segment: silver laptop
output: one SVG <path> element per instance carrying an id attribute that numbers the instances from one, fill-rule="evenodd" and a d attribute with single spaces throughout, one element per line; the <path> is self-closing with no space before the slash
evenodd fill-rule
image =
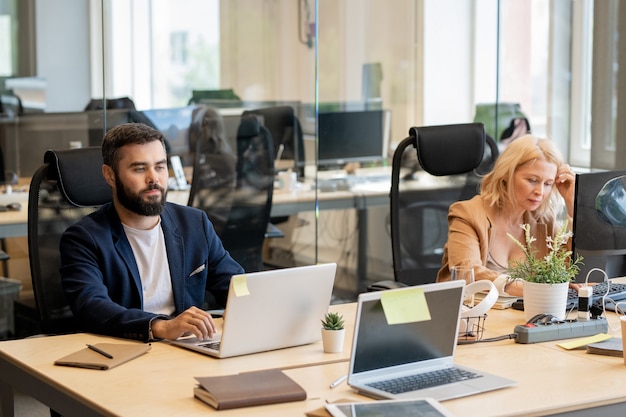
<path id="1" fill-rule="evenodd" d="M 418 286 L 359 294 L 355 329 L 347 383 L 358 392 L 375 398 L 402 399 L 431 397 L 441 401 L 505 387 L 515 384 L 512 380 L 454 364 L 464 281 L 451 281 Z M 430 318 L 423 315 L 409 317 L 418 321 L 398 320 L 393 300 L 409 300 L 411 306 L 425 305 Z M 424 382 L 423 380 L 435 376 L 435 372 L 443 373 L 434 379 L 438 382 Z M 447 378 L 456 378 L 458 382 L 446 382 Z M 415 381 L 405 386 L 400 384 L 408 380 Z M 422 297 L 414 289 L 423 289 Z M 385 300 L 380 300 L 387 293 Z"/>
<path id="2" fill-rule="evenodd" d="M 321 339 L 320 322 L 330 305 L 336 270 L 336 263 L 263 271 L 232 276 L 221 334 L 208 341 L 200 341 L 193 337 L 181 338 L 168 343 L 220 358 L 224 358 L 284 348 L 317 342 Z"/>

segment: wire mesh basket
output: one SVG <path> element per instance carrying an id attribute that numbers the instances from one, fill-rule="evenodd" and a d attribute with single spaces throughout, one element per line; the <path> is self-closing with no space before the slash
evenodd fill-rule
<path id="1" fill-rule="evenodd" d="M 487 313 L 480 316 L 464 317 L 460 318 L 459 329 L 459 333 L 457 341 L 458 344 L 469 343 L 473 343 L 482 340 L 484 332 L 485 321 L 487 317 Z"/>

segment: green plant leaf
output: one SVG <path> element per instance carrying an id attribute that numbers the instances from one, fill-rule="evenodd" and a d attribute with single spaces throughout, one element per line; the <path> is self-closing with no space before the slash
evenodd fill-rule
<path id="1" fill-rule="evenodd" d="M 521 279 L 529 282 L 544 283 L 561 283 L 573 281 L 579 271 L 579 264 L 582 264 L 583 258 L 579 256 L 574 260 L 572 260 L 572 252 L 567 249 L 567 243 L 572 234 L 567 231 L 567 221 L 564 224 L 554 237 L 548 236 L 546 239 L 546 245 L 549 250 L 548 254 L 544 258 L 537 257 L 537 250 L 532 243 L 536 240 L 530 233 L 530 224 L 523 224 L 521 227 L 525 230 L 525 243 L 520 242 L 510 234 L 507 235 L 521 248 L 524 253 L 524 258 L 520 260 L 512 261 L 507 270 L 511 280 Z"/>
<path id="2" fill-rule="evenodd" d="M 337 313 L 333 312 L 328 312 L 325 316 L 323 320 L 321 320 L 322 325 L 324 329 L 331 330 L 340 330 L 344 328 L 344 324 L 343 317 Z"/>

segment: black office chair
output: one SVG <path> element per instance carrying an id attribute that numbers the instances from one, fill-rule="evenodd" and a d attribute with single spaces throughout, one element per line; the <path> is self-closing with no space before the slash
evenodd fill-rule
<path id="1" fill-rule="evenodd" d="M 243 115 L 257 115 L 262 117 L 263 125 L 270 131 L 274 145 L 274 150 L 273 157 L 277 159 L 294 161 L 293 169 L 297 174 L 299 178 L 304 178 L 305 154 L 302 128 L 298 118 L 295 114 L 294 108 L 290 106 L 276 106 L 244 111 Z M 270 228 L 272 226 L 276 237 L 284 237 L 284 233 L 277 227 L 289 221 L 289 216 L 270 217 Z"/>
<path id="2" fill-rule="evenodd" d="M 273 193 L 274 173 L 273 143 L 271 134 L 265 127 L 261 125 L 256 117 L 248 116 L 243 116 L 237 134 L 237 141 L 236 186 L 232 196 L 231 206 L 226 224 L 221 238 L 225 247 L 247 272 L 259 271 L 263 269 L 262 254 L 263 243 L 267 232 L 271 209 Z"/>
<path id="3" fill-rule="evenodd" d="M 408 137 L 399 144 L 394 153 L 392 164 L 392 182 L 390 194 L 390 211 L 392 250 L 395 281 L 378 282 L 370 285 L 369 290 L 377 290 L 406 285 L 417 285 L 436 281 L 436 273 L 441 266 L 443 247 L 447 240 L 447 216 L 449 207 L 453 202 L 471 198 L 479 192 L 480 181 L 481 177 L 476 171 L 479 166 L 491 166 L 498 155 L 497 147 L 494 141 L 486 137 L 483 125 L 479 123 L 410 128 Z M 450 176 L 450 187 L 433 190 L 411 190 L 410 185 L 400 184 L 400 170 L 405 150 L 410 153 L 409 145 L 415 149 L 420 166 L 430 175 L 439 176 Z M 485 145 L 489 139 L 489 144 L 486 151 Z"/>
<path id="4" fill-rule="evenodd" d="M 263 124 L 270 132 L 272 136 L 274 144 L 274 157 L 286 160 L 294 160 L 295 165 L 294 168 L 298 173 L 299 177 L 304 177 L 304 171 L 305 155 L 302 129 L 299 120 L 295 114 L 294 108 L 290 106 L 277 106 L 244 111 L 243 115 L 258 115 L 262 117 Z"/>
<path id="5" fill-rule="evenodd" d="M 44 163 L 32 177 L 29 194 L 28 221 L 28 243 L 31 274 L 36 312 L 41 332 L 47 334 L 61 334 L 79 330 L 74 320 L 62 288 L 59 271 L 60 263 L 59 244 L 61 236 L 68 227 L 112 199 L 111 190 L 101 174 L 102 159 L 100 147 L 87 147 L 80 149 L 62 150 L 58 151 L 48 150 L 44 156 Z"/>
<path id="6" fill-rule="evenodd" d="M 237 158 L 229 143 L 225 130 L 222 118 L 216 109 L 199 104 L 193 111 L 192 122 L 189 129 L 189 137 L 190 151 L 194 154 L 193 173 L 188 202 L 189 206 L 200 208 L 205 211 L 213 224 L 218 236 L 223 236 L 230 211 L 237 181 L 236 169 L 237 165 Z"/>
<path id="7" fill-rule="evenodd" d="M 103 137 L 106 132 L 117 124 L 129 122 L 142 123 L 157 129 L 156 124 L 141 111 L 138 111 L 133 100 L 128 97 L 118 97 L 120 98 L 100 99 L 91 99 L 84 109 L 88 114 L 89 121 L 88 142 L 90 146 L 100 146 Z M 115 110 L 115 116 L 112 117 L 108 116 L 105 119 L 103 111 L 106 110 Z M 170 146 L 167 140 L 165 142 L 167 155 L 170 155 Z"/>

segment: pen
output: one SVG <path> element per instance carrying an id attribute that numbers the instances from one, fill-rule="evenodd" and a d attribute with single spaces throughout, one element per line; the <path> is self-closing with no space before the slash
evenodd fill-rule
<path id="1" fill-rule="evenodd" d="M 90 349 L 110 359 L 113 359 L 113 356 L 110 354 L 92 345 L 88 344 L 86 346 Z"/>
<path id="2" fill-rule="evenodd" d="M 281 143 L 278 148 L 277 151 L 276 158 L 275 156 L 275 161 L 279 161 L 281 159 L 283 151 L 284 151 L 284 144 Z"/>
<path id="3" fill-rule="evenodd" d="M 330 384 L 330 388 L 334 388 L 340 384 L 345 380 L 346 380 L 347 376 L 348 375 L 342 375 L 342 376 Z"/>

